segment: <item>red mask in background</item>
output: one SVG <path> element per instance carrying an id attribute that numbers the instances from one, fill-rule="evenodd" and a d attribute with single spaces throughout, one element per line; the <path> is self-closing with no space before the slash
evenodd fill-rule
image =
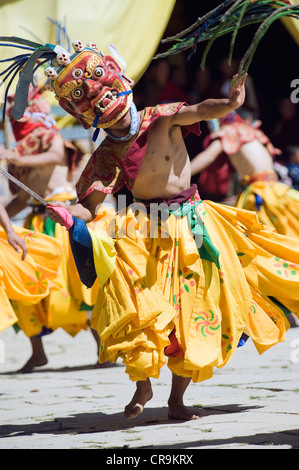
<path id="1" fill-rule="evenodd" d="M 28 98 L 28 104 L 25 110 L 23 117 L 15 121 L 12 115 L 15 95 L 10 95 L 8 98 L 9 105 L 7 109 L 7 114 L 10 119 L 14 136 L 17 142 L 32 132 L 35 128 L 39 127 L 50 128 L 56 125 L 55 120 L 51 116 L 51 107 L 49 102 L 40 92 L 40 88 L 31 86 Z"/>

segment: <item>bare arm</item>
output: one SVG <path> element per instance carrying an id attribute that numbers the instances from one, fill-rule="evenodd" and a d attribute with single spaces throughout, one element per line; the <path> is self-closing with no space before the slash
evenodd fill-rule
<path id="1" fill-rule="evenodd" d="M 183 106 L 178 113 L 171 118 L 171 124 L 183 126 L 190 125 L 203 120 L 210 120 L 224 116 L 233 110 L 239 108 L 244 103 L 245 97 L 245 84 L 246 74 L 241 80 L 237 81 L 235 85 L 230 87 L 229 97 L 226 99 L 208 99 L 200 103 L 189 106 Z M 236 79 L 235 75 L 232 80 Z"/>
<path id="2" fill-rule="evenodd" d="M 0 206 L 0 223 L 6 233 L 9 231 L 13 230 L 10 220 L 6 211 L 3 205 L 1 203 Z"/>
<path id="3" fill-rule="evenodd" d="M 212 142 L 205 150 L 199 153 L 196 157 L 191 160 L 191 175 L 193 176 L 197 174 L 203 170 L 216 160 L 216 159 L 222 152 L 222 146 L 221 141 L 217 139 Z"/>
<path id="4" fill-rule="evenodd" d="M 64 203 L 60 202 L 53 202 L 49 203 L 49 206 L 58 206 L 63 207 L 66 209 L 74 216 L 85 221 L 87 223 L 91 222 L 96 216 L 98 210 L 101 204 L 105 200 L 106 194 L 99 191 L 94 191 L 86 197 L 83 201 L 74 205 L 68 205 Z M 49 217 L 55 222 L 63 225 L 61 217 L 56 213 L 49 207 L 46 210 Z"/>
<path id="5" fill-rule="evenodd" d="M 27 254 L 27 248 L 25 243 L 23 239 L 18 236 L 14 230 L 9 218 L 9 217 L 3 205 L 1 203 L 0 206 L 0 223 L 4 230 L 5 230 L 9 244 L 18 252 L 22 251 L 22 260 L 24 260 Z"/>
<path id="6" fill-rule="evenodd" d="M 33 155 L 27 155 L 21 156 L 14 150 L 0 150 L 0 159 L 5 159 L 9 162 L 17 166 L 28 167 L 37 167 L 51 165 L 55 165 L 64 164 L 65 154 L 65 150 L 63 138 L 58 134 L 54 139 L 49 149 L 45 152 Z"/>

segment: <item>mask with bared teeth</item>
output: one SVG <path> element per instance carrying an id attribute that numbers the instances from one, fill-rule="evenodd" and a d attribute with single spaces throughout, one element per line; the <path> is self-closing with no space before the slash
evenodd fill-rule
<path id="1" fill-rule="evenodd" d="M 114 58 L 108 55 L 104 55 L 99 52 L 95 44 L 91 43 L 84 47 L 80 41 L 74 41 L 73 46 L 75 52 L 72 56 L 63 54 L 63 50 L 54 61 L 54 65 L 58 63 L 58 68 L 48 67 L 45 72 L 55 93 L 60 106 L 79 121 L 86 129 L 92 126 L 99 128 L 109 128 L 122 118 L 129 110 L 132 104 L 132 87 L 134 82 L 126 77 L 124 72 Z"/>

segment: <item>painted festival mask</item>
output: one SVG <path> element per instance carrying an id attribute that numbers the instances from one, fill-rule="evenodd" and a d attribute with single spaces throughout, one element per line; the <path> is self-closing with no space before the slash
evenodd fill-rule
<path id="1" fill-rule="evenodd" d="M 59 68 L 48 67 L 45 72 L 55 93 L 61 107 L 78 120 L 86 129 L 92 126 L 99 128 L 109 128 L 123 117 L 129 110 L 132 104 L 132 92 L 131 87 L 135 83 L 125 76 L 124 72 L 113 57 L 101 54 L 97 49 L 95 44 L 89 43 L 85 48 L 80 41 L 74 41 L 73 46 L 75 53 L 71 56 L 63 51 L 51 62 L 58 63 Z"/>

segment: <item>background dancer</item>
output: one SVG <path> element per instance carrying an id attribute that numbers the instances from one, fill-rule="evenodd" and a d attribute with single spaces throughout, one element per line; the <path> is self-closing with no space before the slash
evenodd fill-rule
<path id="1" fill-rule="evenodd" d="M 0 203 L 0 224 L 2 228 L 0 231 L 0 299 L 1 303 L 0 322 L 0 332 L 15 324 L 18 320 L 12 307 L 12 301 L 21 301 L 30 304 L 36 304 L 48 296 L 51 290 L 61 288 L 58 277 L 58 271 L 61 260 L 61 247 L 58 241 L 52 242 L 50 237 L 17 227 L 13 227 L 4 206 Z"/>
<path id="2" fill-rule="evenodd" d="M 206 149 L 191 160 L 191 172 L 193 176 L 204 170 L 207 172 L 216 170 L 217 163 L 209 170 L 209 166 L 224 154 L 227 162 L 238 175 L 239 185 L 243 190 L 236 198 L 236 207 L 258 212 L 260 223 L 273 227 L 278 233 L 293 237 L 299 238 L 299 193 L 286 184 L 280 181 L 274 167 L 275 156 L 282 154 L 280 149 L 275 149 L 268 137 L 258 128 L 253 125 L 253 119 L 248 120 L 250 112 L 246 111 L 247 118 L 246 123 L 236 111 L 219 120 L 220 129 L 211 133 L 205 141 Z"/>
<path id="3" fill-rule="evenodd" d="M 29 194 L 10 181 L 9 187 L 13 196 L 6 209 L 10 218 L 14 217 L 26 208 L 31 208 L 25 220 L 24 227 L 53 237 L 61 241 L 63 257 L 60 269 L 61 291 L 52 292 L 47 300 L 33 306 L 22 302 L 13 302 L 19 321 L 19 325 L 30 340 L 32 348 L 32 355 L 19 372 L 26 373 L 32 372 L 34 368 L 47 364 L 48 360 L 44 350 L 42 338 L 59 327 L 63 328 L 69 335 L 74 336 L 82 329 L 86 329 L 88 325 L 88 311 L 91 311 L 96 299 L 98 287 L 97 282 L 92 289 L 87 289 L 81 282 L 76 269 L 65 230 L 53 223 L 47 216 L 45 212 L 45 206 L 37 201 L 32 201 Z M 83 156 L 80 149 L 63 138 L 50 113 L 50 105 L 39 87 L 31 87 L 27 106 L 23 117 L 18 120 L 14 120 L 11 113 L 13 109 L 14 97 L 10 95 L 8 113 L 16 142 L 16 146 L 12 150 L 6 149 L 0 150 L 0 159 L 5 159 L 8 164 L 8 171 L 15 177 L 43 198 L 47 200 L 60 200 L 70 204 L 76 200 L 75 183 L 74 177 L 78 164 Z M 106 216 L 110 209 L 106 208 L 98 216 L 98 220 L 102 216 Z M 99 339 L 97 333 L 92 330 L 96 343 L 99 350 Z M 39 322 L 32 322 L 32 316 L 39 316 Z M 101 366 L 97 361 L 96 366 Z"/>

